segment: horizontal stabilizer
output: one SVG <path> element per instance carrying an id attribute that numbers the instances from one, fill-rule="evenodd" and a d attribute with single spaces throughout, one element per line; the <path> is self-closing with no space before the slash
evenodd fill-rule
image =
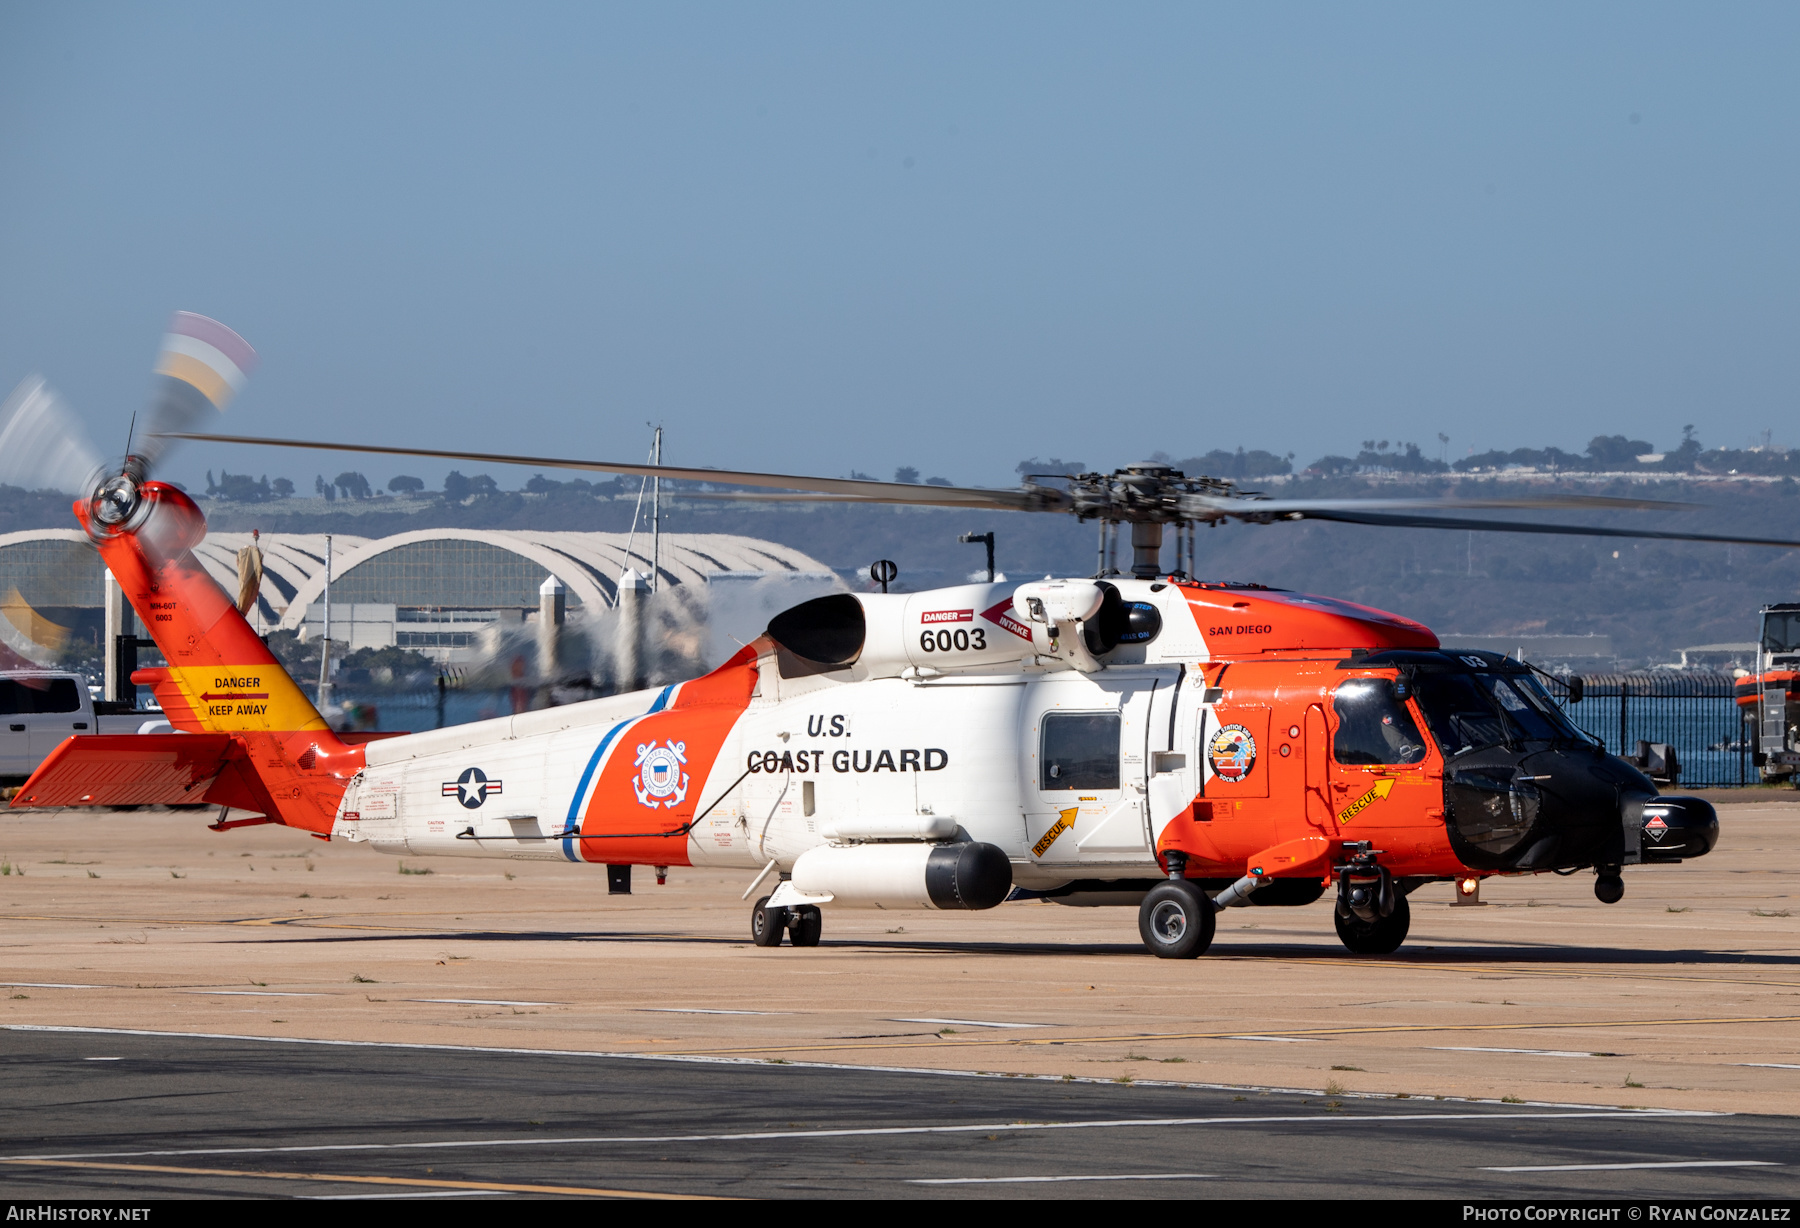
<path id="1" fill-rule="evenodd" d="M 219 775 L 235 746 L 231 734 L 162 734 L 79 736 L 68 739 L 47 758 L 11 801 L 12 808 L 163 805 L 202 802 L 208 786 Z"/>

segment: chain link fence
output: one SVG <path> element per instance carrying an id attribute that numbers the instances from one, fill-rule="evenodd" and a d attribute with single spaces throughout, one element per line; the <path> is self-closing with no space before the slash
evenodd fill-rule
<path id="1" fill-rule="evenodd" d="M 1755 738 L 1754 715 L 1735 704 L 1734 677 L 1730 673 L 1697 671 L 1659 671 L 1636 673 L 1602 673 L 1564 676 L 1561 684 L 1547 687 L 1575 725 L 1604 742 L 1609 752 L 1632 755 L 1640 741 L 1674 746 L 1681 769 L 1680 784 L 1687 787 L 1736 787 L 1758 783 L 1759 776 L 1752 759 Z M 1569 703 L 1568 677 L 1581 677 L 1584 694 L 1580 703 Z"/>

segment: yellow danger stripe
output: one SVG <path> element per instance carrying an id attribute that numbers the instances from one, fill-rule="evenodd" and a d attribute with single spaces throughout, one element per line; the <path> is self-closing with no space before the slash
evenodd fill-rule
<path id="1" fill-rule="evenodd" d="M 218 732 L 322 730 L 328 727 L 294 681 L 278 666 L 272 664 L 240 667 L 214 666 L 171 666 L 166 670 L 170 680 L 177 686 L 205 731 Z"/>

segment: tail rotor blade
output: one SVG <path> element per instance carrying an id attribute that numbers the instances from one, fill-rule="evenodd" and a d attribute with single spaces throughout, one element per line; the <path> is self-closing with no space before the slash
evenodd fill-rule
<path id="1" fill-rule="evenodd" d="M 33 374 L 20 383 L 0 406 L 0 483 L 27 489 L 50 489 L 83 495 L 92 489 L 104 462 L 79 419 L 42 377 Z"/>

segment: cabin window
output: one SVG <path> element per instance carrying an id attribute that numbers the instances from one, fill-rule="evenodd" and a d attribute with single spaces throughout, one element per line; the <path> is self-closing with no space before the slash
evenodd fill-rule
<path id="1" fill-rule="evenodd" d="M 1050 713 L 1043 718 L 1040 766 L 1040 789 L 1045 791 L 1116 790 L 1120 787 L 1121 716 L 1114 713 Z"/>
<path id="2" fill-rule="evenodd" d="M 79 711 L 81 706 L 79 693 L 75 680 L 68 678 L 27 678 L 23 679 L 0 679 L 0 714 L 11 715 L 41 713 L 61 713 Z"/>
<path id="3" fill-rule="evenodd" d="M 1385 678 L 1351 679 L 1340 685 L 1333 700 L 1339 724 L 1333 738 L 1333 753 L 1337 763 L 1349 765 L 1402 765 L 1422 762 L 1426 752 L 1419 729 L 1406 706 L 1393 697 L 1391 682 Z"/>

